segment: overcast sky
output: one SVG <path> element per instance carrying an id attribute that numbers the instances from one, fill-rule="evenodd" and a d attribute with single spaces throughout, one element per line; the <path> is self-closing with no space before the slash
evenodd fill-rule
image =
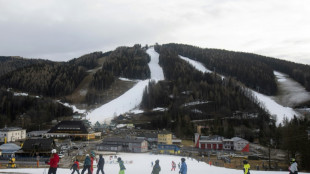
<path id="1" fill-rule="evenodd" d="M 310 0 L 304 0 L 0 0 L 0 56 L 19 56 L 33 58 L 41 58 L 59 61 L 66 61 L 94 51 L 106 51 L 113 50 L 119 46 L 131 46 L 136 43 L 144 45 L 157 43 L 162 44 L 171 42 L 189 44 L 205 48 L 215 48 L 256 53 L 310 65 Z"/>

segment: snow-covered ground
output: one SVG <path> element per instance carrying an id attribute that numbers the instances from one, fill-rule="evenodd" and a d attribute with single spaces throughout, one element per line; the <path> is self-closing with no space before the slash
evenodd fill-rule
<path id="1" fill-rule="evenodd" d="M 119 116 L 117 115 L 123 114 L 139 106 L 142 100 L 142 97 L 144 89 L 145 89 L 149 82 L 149 80 L 145 80 L 138 82 L 136 85 L 119 97 L 109 102 L 94 110 L 87 115 L 87 119 L 89 119 L 93 124 L 98 121 L 98 122 L 102 123 L 106 121 L 107 122 L 111 121 L 111 118 L 112 120 L 114 116 Z"/>
<path id="2" fill-rule="evenodd" d="M 57 102 L 67 107 L 68 107 L 72 108 L 73 112 L 84 113 L 86 113 L 86 110 L 79 109 L 74 105 L 72 105 L 68 103 L 63 103 L 59 100 L 57 100 Z"/>
<path id="3" fill-rule="evenodd" d="M 159 65 L 159 54 L 155 51 L 153 47 L 152 47 L 147 50 L 147 53 L 151 56 L 151 60 L 148 65 L 150 69 L 151 73 L 151 78 L 146 80 L 139 81 L 135 86 L 126 92 L 122 95 L 115 99 L 90 112 L 87 116 L 87 120 L 88 118 L 93 124 L 98 121 L 99 123 L 108 122 L 115 116 L 129 112 L 132 110 L 137 109 L 140 104 L 141 103 L 144 89 L 146 88 L 150 80 L 154 80 L 156 81 L 160 80 L 164 80 L 164 76 L 162 68 Z"/>
<path id="4" fill-rule="evenodd" d="M 178 174 L 179 170 L 177 166 L 176 171 L 171 171 L 171 162 L 175 161 L 177 165 L 180 161 L 181 157 L 177 156 L 165 155 L 139 154 L 135 153 L 122 153 L 117 156 L 121 157 L 125 164 L 126 169 L 125 172 L 127 174 L 149 174 L 152 170 L 151 163 L 158 159 L 161 167 L 161 171 L 160 174 Z M 211 166 L 203 162 L 199 162 L 195 160 L 187 159 L 186 160 L 188 170 L 187 174 L 200 174 L 204 173 L 209 174 L 241 174 L 244 172 L 241 170 L 231 169 L 213 166 Z M 116 163 L 116 158 L 110 161 L 108 156 L 104 156 L 106 163 L 104 168 L 104 172 L 108 174 L 114 174 L 118 173 L 119 169 L 118 163 Z M 41 169 L 34 168 L 26 169 L 0 169 L 0 173 L 3 172 L 26 173 L 29 174 L 43 174 L 45 169 L 46 174 L 48 169 L 39 168 Z M 287 174 L 289 171 L 278 172 L 280 171 L 259 171 L 251 170 L 251 174 Z M 57 170 L 57 174 L 67 174 L 73 172 L 66 168 L 60 168 Z M 302 171 L 298 173 L 303 174 Z"/>
<path id="5" fill-rule="evenodd" d="M 274 97 L 267 96 L 260 93 L 256 92 L 252 90 L 253 94 L 257 97 L 258 101 L 260 101 L 261 105 L 263 105 L 271 115 L 275 115 L 276 117 L 276 124 L 278 125 L 283 122 L 283 120 L 285 117 L 289 119 L 289 120 L 293 118 L 295 114 L 297 116 L 300 114 L 296 112 L 293 109 L 289 107 L 285 107 L 277 103 L 273 98 Z"/>
<path id="6" fill-rule="evenodd" d="M 150 69 L 151 73 L 151 79 L 154 80 L 158 81 L 159 80 L 164 80 L 164 74 L 162 69 L 159 65 L 159 54 L 155 51 L 153 47 L 150 48 L 145 52 L 150 55 L 151 59 L 151 60 L 148 65 Z"/>
<path id="7" fill-rule="evenodd" d="M 268 112 L 272 115 L 275 115 L 277 120 L 277 124 L 278 126 L 282 122 L 284 117 L 288 118 L 289 120 L 295 116 L 293 115 L 300 115 L 292 109 L 293 108 L 283 106 L 275 101 L 274 97 L 267 96 L 259 93 L 253 90 L 249 89 L 257 98 L 260 102 L 262 106 L 264 106 Z M 310 99 L 310 97 L 309 93 L 305 91 L 305 90 L 301 85 L 297 85 L 298 83 L 293 81 L 293 80 L 287 78 L 284 74 L 278 73 L 276 71 L 275 75 L 279 78 L 278 82 L 283 86 L 289 85 L 289 87 L 287 88 L 293 89 L 289 93 L 288 97 L 286 97 L 287 100 L 292 99 L 296 96 L 293 95 L 297 92 L 304 91 L 300 94 L 302 94 L 306 95 L 302 97 L 303 100 Z M 211 71 L 207 69 L 200 63 L 183 56 L 179 56 L 184 60 L 185 60 L 193 66 L 198 70 L 202 72 L 209 72 Z"/>
<path id="8" fill-rule="evenodd" d="M 274 101 L 275 100 L 279 103 L 285 106 L 292 107 L 293 107 L 297 104 L 299 104 L 309 100 L 310 96 L 310 93 L 301 85 L 292 79 L 287 75 L 276 71 L 274 71 L 275 76 L 276 76 L 280 93 L 278 96 L 274 97 Z"/>
<path id="9" fill-rule="evenodd" d="M 204 73 L 212 73 L 212 71 L 208 70 L 210 69 L 205 68 L 205 66 L 201 63 L 197 61 L 193 60 L 183 56 L 179 55 L 179 57 L 187 62 L 193 66 L 198 70 Z"/>

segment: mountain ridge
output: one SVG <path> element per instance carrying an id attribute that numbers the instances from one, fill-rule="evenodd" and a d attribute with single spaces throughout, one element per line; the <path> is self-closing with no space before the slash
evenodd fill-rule
<path id="1" fill-rule="evenodd" d="M 267 83 L 275 84 L 275 78 L 269 67 L 263 75 L 254 73 L 250 70 L 260 73 L 262 68 L 266 67 L 266 63 L 257 63 L 260 59 L 253 61 L 253 65 L 247 66 L 252 60 L 251 54 L 234 53 L 231 56 L 229 50 L 222 54 L 221 50 L 207 50 L 187 45 L 177 44 L 173 44 L 159 45 L 157 44 L 153 46 L 159 54 L 159 63 L 163 69 L 166 80 L 157 84 L 150 82 L 142 99 L 141 108 L 148 110 L 159 107 L 164 107 L 170 110 L 163 116 L 159 115 L 163 121 L 159 122 L 156 118 L 150 123 L 156 127 L 167 126 L 176 130 L 182 125 L 187 125 L 192 120 L 204 118 L 223 118 L 227 116 L 231 116 L 238 111 L 253 113 L 259 112 L 264 123 L 270 119 L 267 113 L 261 109 L 257 101 L 253 98 L 249 100 L 248 92 L 244 91 L 242 85 L 262 91 L 268 91 L 269 87 L 258 86 L 256 83 L 252 84 L 253 79 L 260 79 L 263 83 Z M 69 61 L 60 63 L 52 62 L 48 64 L 33 65 L 13 71 L 8 74 L 1 76 L 1 80 L 0 84 L 3 90 L 13 86 L 13 90 L 26 92 L 46 97 L 59 98 L 66 102 L 74 103 L 80 106 L 87 106 L 88 109 L 98 107 L 103 101 L 107 102 L 105 94 L 115 94 L 114 98 L 122 94 L 133 85 L 133 83 L 120 91 L 114 86 L 111 91 L 111 85 L 115 84 L 119 77 L 140 78 L 149 77 L 148 66 L 144 63 L 149 61 L 149 57 L 145 52 L 148 48 L 148 46 L 143 47 L 137 44 L 132 47 L 120 47 L 113 51 L 104 53 L 100 52 L 91 53 Z M 188 55 L 193 59 L 200 59 L 203 64 L 208 67 L 204 62 L 213 62 L 209 67 L 213 67 L 215 71 L 208 73 L 201 73 L 184 61 L 179 58 L 181 52 L 184 56 Z M 204 114 L 192 113 L 190 109 L 183 109 L 180 107 L 185 103 L 198 100 L 205 101 L 213 101 L 212 103 L 202 105 L 191 109 L 202 112 Z M 75 93 L 80 93 L 82 89 L 78 89 L 81 84 L 86 78 L 90 79 L 85 83 L 83 88 L 85 95 L 77 101 L 72 94 Z M 224 79 L 214 75 L 220 72 L 228 72 L 233 71 L 236 75 L 229 76 Z M 171 124 L 168 126 L 164 121 L 171 121 L 180 120 L 182 124 L 176 125 Z M 218 63 L 216 57 L 222 57 L 220 60 L 227 58 L 226 63 Z M 240 65 L 238 60 L 243 60 L 250 59 L 245 61 Z M 183 91 L 192 91 L 188 94 L 182 94 Z M 298 63 L 289 67 L 298 67 Z M 242 74 L 247 74 L 246 78 L 242 78 Z M 179 134 L 189 134 L 183 132 L 179 130 Z M 305 77 L 310 72 L 304 72 Z M 267 94 L 275 93 L 270 90 Z M 2 112 L 6 106 L 2 105 Z M 141 76 L 135 76 L 138 74 L 145 74 Z M 256 55 L 254 57 L 264 58 Z M 228 65 L 223 69 L 221 68 L 225 65 Z M 241 54 L 241 58 L 237 57 Z M 251 55 L 249 58 L 245 56 Z"/>

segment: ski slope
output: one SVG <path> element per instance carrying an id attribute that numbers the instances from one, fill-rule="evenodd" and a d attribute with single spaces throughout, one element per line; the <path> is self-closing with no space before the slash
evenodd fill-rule
<path id="1" fill-rule="evenodd" d="M 151 59 L 151 60 L 148 65 L 150 69 L 151 73 L 151 77 L 150 79 L 138 81 L 138 83 L 131 88 L 131 89 L 127 91 L 122 95 L 115 99 L 109 102 L 94 110 L 87 114 L 87 120 L 88 118 L 92 124 L 96 123 L 97 121 L 101 123 L 105 122 L 109 123 L 113 118 L 115 116 L 129 112 L 134 109 L 139 107 L 140 103 L 141 103 L 144 89 L 146 88 L 150 80 L 155 80 L 156 82 L 160 80 L 164 80 L 164 76 L 162 68 L 159 65 L 159 54 L 155 51 L 153 47 L 150 47 L 146 52 L 150 55 Z"/>
<path id="2" fill-rule="evenodd" d="M 299 115 L 299 114 L 289 107 L 285 107 L 281 105 L 274 100 L 272 96 L 267 96 L 257 92 L 251 89 L 249 89 L 258 100 L 263 107 L 269 112 L 269 114 L 276 116 L 276 124 L 278 125 L 282 122 L 285 117 L 289 119 L 289 120 L 293 118 L 295 114 L 296 116 Z M 204 67 L 201 63 L 183 56 L 178 56 L 182 59 L 186 61 L 193 66 L 198 70 L 204 73 L 207 72 L 211 72 L 211 71 Z M 286 80 L 284 79 L 282 75 L 280 81 Z"/>
<path id="3" fill-rule="evenodd" d="M 159 163 L 161 167 L 161 171 L 160 174 L 178 174 L 179 170 L 177 166 L 176 171 L 171 171 L 171 162 L 175 161 L 177 165 L 180 162 L 181 158 L 180 156 L 164 155 L 155 155 L 144 153 L 121 153 L 116 156 L 123 158 L 122 159 L 125 164 L 126 169 L 124 174 L 150 174 L 152 170 L 151 163 L 152 161 L 155 162 L 155 160 L 159 159 Z M 187 158 L 185 156 L 188 170 L 187 174 L 241 174 L 244 172 L 241 170 L 231 169 L 213 166 L 208 165 L 208 164 L 203 162 L 199 162 L 193 159 Z M 109 156 L 103 156 L 106 163 L 104 167 L 104 172 L 108 174 L 115 174 L 119 172 L 119 166 L 116 162 L 116 158 L 110 161 Z M 39 168 L 41 169 L 33 168 L 28 168 L 26 169 L 0 169 L 0 173 L 3 172 L 9 172 L 29 174 L 43 174 L 45 169 L 46 174 L 48 169 Z M 251 170 L 251 174 L 288 174 L 288 171 L 281 171 L 283 172 L 275 171 L 259 171 Z M 73 171 L 65 167 L 57 169 L 57 174 L 68 174 Z M 304 172 L 298 172 L 301 174 L 305 174 Z M 96 172 L 96 168 L 94 173 Z"/>

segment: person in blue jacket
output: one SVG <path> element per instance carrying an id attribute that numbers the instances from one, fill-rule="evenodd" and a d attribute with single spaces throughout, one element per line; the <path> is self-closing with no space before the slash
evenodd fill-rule
<path id="1" fill-rule="evenodd" d="M 179 173 L 182 174 L 187 174 L 187 166 L 185 162 L 185 158 L 181 158 L 181 163 L 182 161 L 181 167 Z"/>
<path id="2" fill-rule="evenodd" d="M 120 157 L 118 157 L 117 161 L 118 161 L 120 169 L 119 174 L 124 174 L 125 173 L 125 169 L 127 168 L 125 168 L 123 160 L 122 161 Z"/>
<path id="3" fill-rule="evenodd" d="M 85 171 L 88 170 L 88 174 L 91 174 L 91 169 L 90 171 L 91 164 L 91 160 L 88 153 L 87 155 L 86 153 L 86 159 L 85 157 L 83 169 L 81 174 L 84 174 Z"/>
<path id="4" fill-rule="evenodd" d="M 102 173 L 103 174 L 105 174 L 103 170 L 105 162 L 104 158 L 103 157 L 101 153 L 99 156 L 99 160 L 97 166 L 97 173 L 95 174 L 99 174 L 100 170 Z"/>

